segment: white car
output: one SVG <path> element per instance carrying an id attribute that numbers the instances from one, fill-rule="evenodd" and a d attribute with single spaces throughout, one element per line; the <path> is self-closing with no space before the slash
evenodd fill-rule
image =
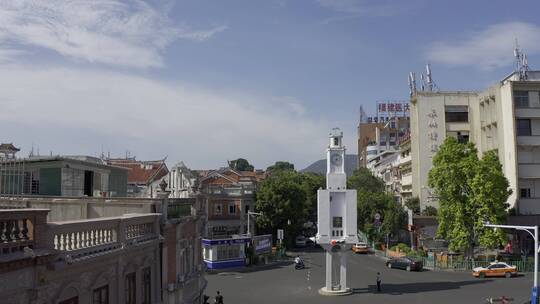
<path id="1" fill-rule="evenodd" d="M 298 247 L 306 247 L 306 238 L 302 235 L 300 235 L 296 237 L 295 242 L 295 246 Z"/>

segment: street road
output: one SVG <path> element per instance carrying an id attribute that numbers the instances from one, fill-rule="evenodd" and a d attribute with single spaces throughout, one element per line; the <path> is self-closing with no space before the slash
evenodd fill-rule
<path id="1" fill-rule="evenodd" d="M 476 279 L 468 272 L 455 272 L 433 271 L 411 272 L 386 268 L 383 260 L 372 255 L 356 255 L 349 253 L 349 286 L 354 289 L 354 295 L 338 297 L 326 297 L 318 294 L 318 289 L 323 286 L 325 272 L 324 251 L 299 253 L 306 262 L 307 269 L 295 270 L 293 264 L 249 272 L 234 272 L 206 275 L 208 286 L 205 293 L 211 297 L 209 303 L 213 303 L 213 298 L 219 289 L 223 295 L 225 304 L 238 303 L 253 303 L 257 304 L 272 303 L 377 303 L 385 304 L 398 303 L 402 304 L 425 303 L 442 304 L 447 303 L 486 303 L 485 298 L 505 296 L 513 299 L 512 304 L 522 304 L 529 300 L 532 283 L 532 274 L 511 278 L 496 278 Z M 382 293 L 376 293 L 376 272 L 381 272 L 382 282 Z"/>

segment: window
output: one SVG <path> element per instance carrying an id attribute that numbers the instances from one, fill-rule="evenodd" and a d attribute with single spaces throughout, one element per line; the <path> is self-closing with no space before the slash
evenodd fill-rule
<path id="1" fill-rule="evenodd" d="M 463 143 L 465 144 L 469 142 L 469 136 L 468 132 L 457 132 L 457 139 L 459 143 Z"/>
<path id="2" fill-rule="evenodd" d="M 335 137 L 333 138 L 334 142 L 334 146 L 338 146 L 338 144 L 339 142 L 337 137 Z"/>
<path id="3" fill-rule="evenodd" d="M 231 244 L 227 245 L 217 246 L 217 260 L 219 260 L 236 259 L 240 257 L 240 245 L 235 245 Z"/>
<path id="4" fill-rule="evenodd" d="M 528 91 L 514 91 L 514 101 L 515 107 L 519 107 L 517 108 L 524 107 L 529 107 L 529 96 Z"/>
<path id="5" fill-rule="evenodd" d="M 468 122 L 468 107 L 466 106 L 445 106 L 445 120 L 447 123 L 450 122 Z"/>
<path id="6" fill-rule="evenodd" d="M 108 285 L 107 285 L 100 287 L 93 290 L 93 304 L 108 304 L 109 302 L 109 294 Z"/>
<path id="7" fill-rule="evenodd" d="M 530 136 L 531 134 L 531 123 L 530 119 L 516 119 L 516 123 L 517 133 L 518 136 Z"/>
<path id="8" fill-rule="evenodd" d="M 236 204 L 234 203 L 229 203 L 229 214 L 236 214 Z"/>
<path id="9" fill-rule="evenodd" d="M 215 215 L 221 215 L 222 213 L 222 204 L 215 204 L 214 207 L 215 207 L 214 212 Z"/>
<path id="10" fill-rule="evenodd" d="M 136 274 L 134 271 L 133 273 L 127 274 L 125 280 L 125 298 L 126 304 L 136 304 Z"/>
<path id="11" fill-rule="evenodd" d="M 333 227 L 336 228 L 342 228 L 342 217 L 333 217 Z"/>
<path id="12" fill-rule="evenodd" d="M 531 193 L 530 188 L 520 188 L 520 198 L 531 198 Z"/>
<path id="13" fill-rule="evenodd" d="M 143 278 L 142 285 L 143 283 L 142 290 L 142 304 L 151 304 L 151 267 L 147 267 L 142 270 L 142 280 Z"/>

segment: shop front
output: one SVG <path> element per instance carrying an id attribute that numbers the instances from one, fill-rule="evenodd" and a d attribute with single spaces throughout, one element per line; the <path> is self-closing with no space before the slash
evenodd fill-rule
<path id="1" fill-rule="evenodd" d="M 246 265 L 246 253 L 245 255 L 246 246 L 252 239 L 248 237 L 238 237 L 240 238 L 217 239 L 202 239 L 203 251 L 203 259 L 209 269 L 219 269 L 235 267 L 241 267 Z"/>

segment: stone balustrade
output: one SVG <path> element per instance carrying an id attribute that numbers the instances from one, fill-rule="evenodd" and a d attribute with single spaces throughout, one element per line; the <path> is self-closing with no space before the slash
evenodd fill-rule
<path id="1" fill-rule="evenodd" d="M 50 222 L 48 225 L 49 240 L 53 248 L 59 251 L 73 260 L 79 259 L 93 255 L 124 249 L 135 244 L 159 238 L 159 214 L 131 214 L 119 217 L 103 218 L 61 222 Z"/>
<path id="2" fill-rule="evenodd" d="M 42 240 L 36 236 L 37 227 L 44 228 L 46 221 L 48 210 L 44 209 L 0 209 L 0 257 L 4 257 L 10 254 L 23 252 L 25 247 L 32 248 L 38 243 L 42 242 Z"/>

